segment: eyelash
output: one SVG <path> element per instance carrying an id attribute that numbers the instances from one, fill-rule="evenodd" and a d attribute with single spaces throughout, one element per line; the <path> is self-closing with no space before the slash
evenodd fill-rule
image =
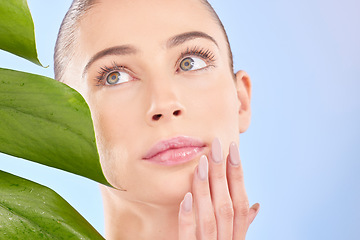
<path id="1" fill-rule="evenodd" d="M 177 61 L 175 66 L 179 66 L 180 63 L 184 58 L 191 56 L 196 56 L 200 57 L 207 62 L 208 66 L 212 66 L 211 63 L 215 61 L 215 56 L 209 49 L 201 48 L 200 48 L 196 46 L 192 48 L 187 48 L 186 51 L 185 51 L 181 53 L 178 61 Z M 105 66 L 101 67 L 97 77 L 96 76 L 97 85 L 95 86 L 105 85 L 104 80 L 105 76 L 111 72 L 116 70 L 120 71 L 124 71 L 131 75 L 132 75 L 125 66 L 119 65 L 114 62 L 113 62 L 111 67 Z M 178 67 L 176 71 L 176 72 L 180 72 L 180 68 Z M 201 70 L 203 69 L 198 69 Z"/>
<path id="2" fill-rule="evenodd" d="M 200 48 L 196 46 L 192 48 L 187 48 L 187 50 L 181 53 L 179 60 L 177 61 L 175 66 L 179 66 L 181 61 L 190 56 L 196 56 L 200 57 L 204 60 L 205 60 L 208 65 L 206 68 L 200 69 L 197 70 L 202 70 L 205 69 L 210 66 L 214 66 L 210 64 L 213 63 L 216 59 L 215 60 L 215 56 L 209 49 L 201 48 Z M 177 68 L 176 72 L 179 72 L 180 70 L 181 69 Z M 198 71 L 196 70 L 194 70 L 194 71 Z"/>
<path id="3" fill-rule="evenodd" d="M 124 71 L 130 74 L 126 67 L 121 65 L 119 65 L 114 62 L 113 62 L 111 67 L 105 66 L 101 67 L 99 71 L 98 72 L 98 76 L 96 78 L 97 83 L 96 87 L 97 86 L 105 85 L 104 80 L 105 76 L 106 76 L 111 72 L 116 70 L 120 71 Z"/>
<path id="4" fill-rule="evenodd" d="M 181 53 L 180 57 L 177 63 L 184 59 L 184 58 L 189 56 L 192 55 L 198 56 L 209 62 L 211 62 L 215 61 L 215 56 L 209 49 L 199 48 L 196 46 L 192 48 L 187 48 L 187 50 L 186 51 Z"/>

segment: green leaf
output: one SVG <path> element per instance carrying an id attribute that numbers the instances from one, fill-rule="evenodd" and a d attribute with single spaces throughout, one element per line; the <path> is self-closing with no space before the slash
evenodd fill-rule
<path id="1" fill-rule="evenodd" d="M 26 0 L 0 0 L 0 49 L 2 49 L 26 59 L 38 65 L 42 66 L 38 59 L 37 54 L 35 42 L 34 24 Z"/>
<path id="2" fill-rule="evenodd" d="M 103 174 L 101 167 L 97 150 L 93 126 L 90 111 L 85 101 L 79 93 L 61 82 L 42 76 L 0 68 L 0 152 L 23 158 L 49 166 L 65 170 L 94 180 L 100 183 L 110 186 Z"/>
<path id="3" fill-rule="evenodd" d="M 0 239 L 64 239 L 69 240 L 74 239 L 92 239 L 90 240 L 104 239 L 81 215 L 62 198 L 52 190 L 46 187 L 30 181 L 2 171 L 0 171 Z"/>

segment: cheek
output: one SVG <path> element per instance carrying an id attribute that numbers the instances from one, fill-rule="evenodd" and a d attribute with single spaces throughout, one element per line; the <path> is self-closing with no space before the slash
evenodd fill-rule
<path id="1" fill-rule="evenodd" d="M 113 143 L 117 140 L 125 137 L 127 133 L 126 130 L 127 130 L 126 125 L 127 124 L 125 114 L 122 114 L 122 111 L 118 111 L 119 106 L 115 104 L 106 104 L 98 108 L 98 110 L 95 114 L 94 125 L 95 123 L 97 132 L 102 140 L 108 147 L 112 147 Z M 121 110 L 126 110 L 125 108 Z"/>
<path id="2" fill-rule="evenodd" d="M 202 127 L 205 131 L 205 129 L 210 132 L 214 132 L 214 134 L 233 133 L 237 136 L 238 132 L 238 119 L 239 103 L 235 86 L 232 78 L 227 75 L 218 75 L 215 79 L 208 81 L 209 83 L 195 87 L 196 91 L 191 94 L 191 98 L 187 104 L 189 107 L 190 113 L 189 115 L 195 119 L 200 120 L 200 126 L 205 124 L 206 128 Z"/>
<path id="3" fill-rule="evenodd" d="M 90 107 L 97 134 L 101 140 L 102 143 L 106 144 L 108 148 L 115 147 L 119 145 L 123 145 L 128 142 L 132 142 L 132 140 L 138 136 L 136 130 L 133 126 L 139 126 L 140 112 L 140 107 L 134 100 L 135 98 L 133 93 L 129 91 L 120 91 L 114 87 L 113 89 L 97 92 L 99 93 L 94 93 L 90 101 Z"/>
<path id="4" fill-rule="evenodd" d="M 108 93 L 94 94 L 89 102 L 95 130 L 97 145 L 102 168 L 106 178 L 114 186 L 120 188 L 127 184 L 123 181 L 129 178 L 125 175 L 130 171 L 124 171 L 128 168 L 126 160 L 129 159 L 129 147 L 136 137 L 138 135 L 131 126 L 136 123 L 130 119 L 136 119 L 134 109 L 130 108 L 129 104 L 121 104 L 125 101 L 118 94 L 106 92 Z"/>

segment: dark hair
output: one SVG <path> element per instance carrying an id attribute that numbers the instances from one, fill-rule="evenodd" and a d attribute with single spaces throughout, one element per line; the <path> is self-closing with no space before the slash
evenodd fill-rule
<path id="1" fill-rule="evenodd" d="M 64 82 L 64 74 L 66 69 L 74 56 L 75 52 L 75 47 L 78 31 L 78 25 L 81 19 L 87 12 L 96 2 L 96 0 L 73 0 L 73 1 L 63 20 L 61 25 L 59 31 L 55 47 L 54 58 L 54 69 L 55 79 L 59 81 Z M 223 25 L 217 14 L 214 10 L 210 3 L 206 0 L 200 0 L 207 8 L 216 21 L 220 26 L 225 36 L 227 42 L 229 59 L 230 69 L 233 73 L 233 59 L 231 50 L 227 34 Z"/>

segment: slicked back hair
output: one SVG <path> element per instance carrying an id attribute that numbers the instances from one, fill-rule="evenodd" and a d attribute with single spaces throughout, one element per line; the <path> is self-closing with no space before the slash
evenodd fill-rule
<path id="1" fill-rule="evenodd" d="M 63 77 L 67 67 L 71 60 L 74 56 L 75 52 L 75 42 L 78 37 L 78 33 L 79 23 L 81 19 L 94 4 L 95 0 L 73 0 L 73 1 L 62 22 L 58 33 L 57 40 L 55 45 L 54 58 L 54 69 L 55 79 L 62 82 L 64 81 Z"/>
<path id="2" fill-rule="evenodd" d="M 54 69 L 55 79 L 61 82 L 64 82 L 64 75 L 69 63 L 71 63 L 71 59 L 74 57 L 76 49 L 75 45 L 78 38 L 78 31 L 80 20 L 85 16 L 88 11 L 96 2 L 96 0 L 73 0 L 73 1 L 62 22 L 60 27 L 55 46 L 54 57 Z M 215 11 L 211 5 L 207 0 L 200 0 L 207 8 L 221 28 L 225 36 L 227 43 L 229 59 L 230 69 L 233 73 L 233 58 L 232 53 L 227 35 L 224 27 L 220 19 Z"/>

